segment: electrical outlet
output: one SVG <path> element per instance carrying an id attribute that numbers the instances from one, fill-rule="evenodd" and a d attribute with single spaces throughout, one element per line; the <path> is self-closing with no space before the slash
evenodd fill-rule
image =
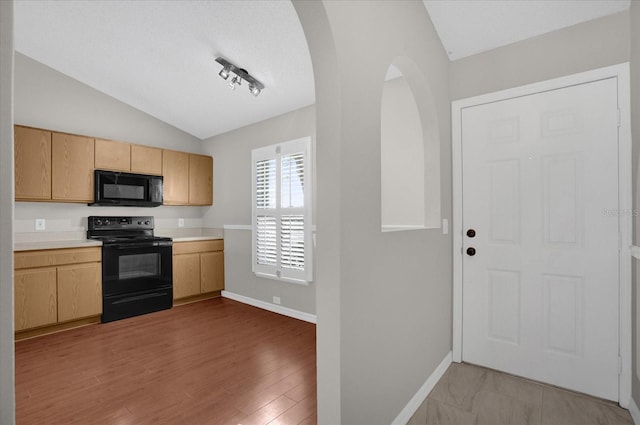
<path id="1" fill-rule="evenodd" d="M 184 227 L 184 218 L 178 218 L 178 227 Z"/>
<path id="2" fill-rule="evenodd" d="M 46 228 L 46 220 L 44 219 L 36 219 L 35 222 L 35 230 L 40 231 L 44 231 Z"/>
<path id="3" fill-rule="evenodd" d="M 277 305 L 280 305 L 281 304 L 281 300 L 280 297 L 274 296 L 273 297 L 273 303 Z"/>
<path id="4" fill-rule="evenodd" d="M 446 235 L 447 234 L 449 233 L 449 223 L 448 219 L 442 219 L 442 233 Z"/>

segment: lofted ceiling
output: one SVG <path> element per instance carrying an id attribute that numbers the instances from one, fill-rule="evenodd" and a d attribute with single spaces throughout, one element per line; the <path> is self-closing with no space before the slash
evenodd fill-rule
<path id="1" fill-rule="evenodd" d="M 283 0 L 161 0 L 136 1 L 126 0 L 17 0 L 15 6 L 15 47 L 17 51 L 190 134 L 201 140 L 312 104 L 315 100 L 312 65 L 303 30 L 291 2 Z M 423 0 L 450 59 L 457 59 L 547 32 L 628 9 L 631 0 L 472 0 Z M 213 60 L 220 55 L 246 70 L 267 87 L 258 97 L 251 96 L 245 84 L 233 92 L 217 74 L 222 67 Z"/>

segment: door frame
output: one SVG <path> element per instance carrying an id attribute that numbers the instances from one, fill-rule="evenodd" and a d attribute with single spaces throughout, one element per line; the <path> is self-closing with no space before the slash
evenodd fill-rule
<path id="1" fill-rule="evenodd" d="M 462 201 L 462 126 L 461 118 L 463 109 L 480 105 L 568 87 L 610 78 L 617 78 L 619 121 L 618 131 L 619 235 L 620 244 L 619 277 L 619 352 L 620 365 L 618 402 L 623 408 L 628 408 L 631 396 L 632 359 L 631 272 L 632 256 L 631 252 L 633 208 L 632 187 L 632 157 L 630 123 L 630 89 L 629 62 L 567 76 L 455 101 L 452 102 L 452 161 L 453 219 L 452 227 L 453 243 L 453 337 L 452 346 L 453 362 L 462 362 L 462 302 L 463 298 L 462 273 L 463 256 Z"/>

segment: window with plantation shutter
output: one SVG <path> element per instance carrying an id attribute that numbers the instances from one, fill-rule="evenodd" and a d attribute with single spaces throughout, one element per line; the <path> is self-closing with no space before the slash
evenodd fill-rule
<path id="1" fill-rule="evenodd" d="M 310 138 L 305 138 L 252 150 L 252 202 L 253 220 L 252 224 L 253 272 L 259 276 L 300 283 L 312 281 L 311 246 L 311 208 Z"/>

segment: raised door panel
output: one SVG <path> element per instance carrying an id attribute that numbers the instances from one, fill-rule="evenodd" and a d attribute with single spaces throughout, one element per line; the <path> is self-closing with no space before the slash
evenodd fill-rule
<path id="1" fill-rule="evenodd" d="M 163 163 L 162 168 L 164 179 L 164 204 L 171 205 L 184 205 L 188 204 L 189 198 L 189 154 L 183 152 L 163 150 Z"/>
<path id="2" fill-rule="evenodd" d="M 213 199 L 213 158 L 209 156 L 190 154 L 189 157 L 189 204 L 194 205 L 212 205 Z"/>
<path id="3" fill-rule="evenodd" d="M 19 126 L 14 126 L 14 135 L 15 181 L 15 199 L 28 201 L 37 200 L 51 200 L 51 132 L 47 131 Z"/>
<path id="4" fill-rule="evenodd" d="M 14 321 L 15 331 L 18 331 L 53 324 L 57 322 L 57 311 L 56 268 L 43 268 L 31 270 L 16 270 L 14 274 Z"/>
<path id="5" fill-rule="evenodd" d="M 182 298 L 200 294 L 200 259 L 199 254 L 185 254 L 181 255 L 173 255 L 173 293 L 174 299 Z"/>
<path id="6" fill-rule="evenodd" d="M 62 322 L 101 314 L 102 310 L 101 264 L 102 263 L 86 263 L 86 264 L 63 266 L 57 268 L 58 314 L 58 321 Z"/>
<path id="7" fill-rule="evenodd" d="M 94 145 L 94 138 L 53 132 L 52 138 L 52 199 L 61 201 L 74 202 L 93 202 L 93 195 Z"/>
<path id="8" fill-rule="evenodd" d="M 203 293 L 224 290 L 224 252 L 207 252 L 201 254 L 201 292 Z"/>
<path id="9" fill-rule="evenodd" d="M 99 169 L 119 171 L 129 172 L 131 169 L 131 147 L 130 143 L 99 139 L 95 139 L 95 168 Z"/>
<path id="10" fill-rule="evenodd" d="M 131 145 L 131 172 L 154 175 L 162 175 L 162 149 L 138 145 Z"/>

